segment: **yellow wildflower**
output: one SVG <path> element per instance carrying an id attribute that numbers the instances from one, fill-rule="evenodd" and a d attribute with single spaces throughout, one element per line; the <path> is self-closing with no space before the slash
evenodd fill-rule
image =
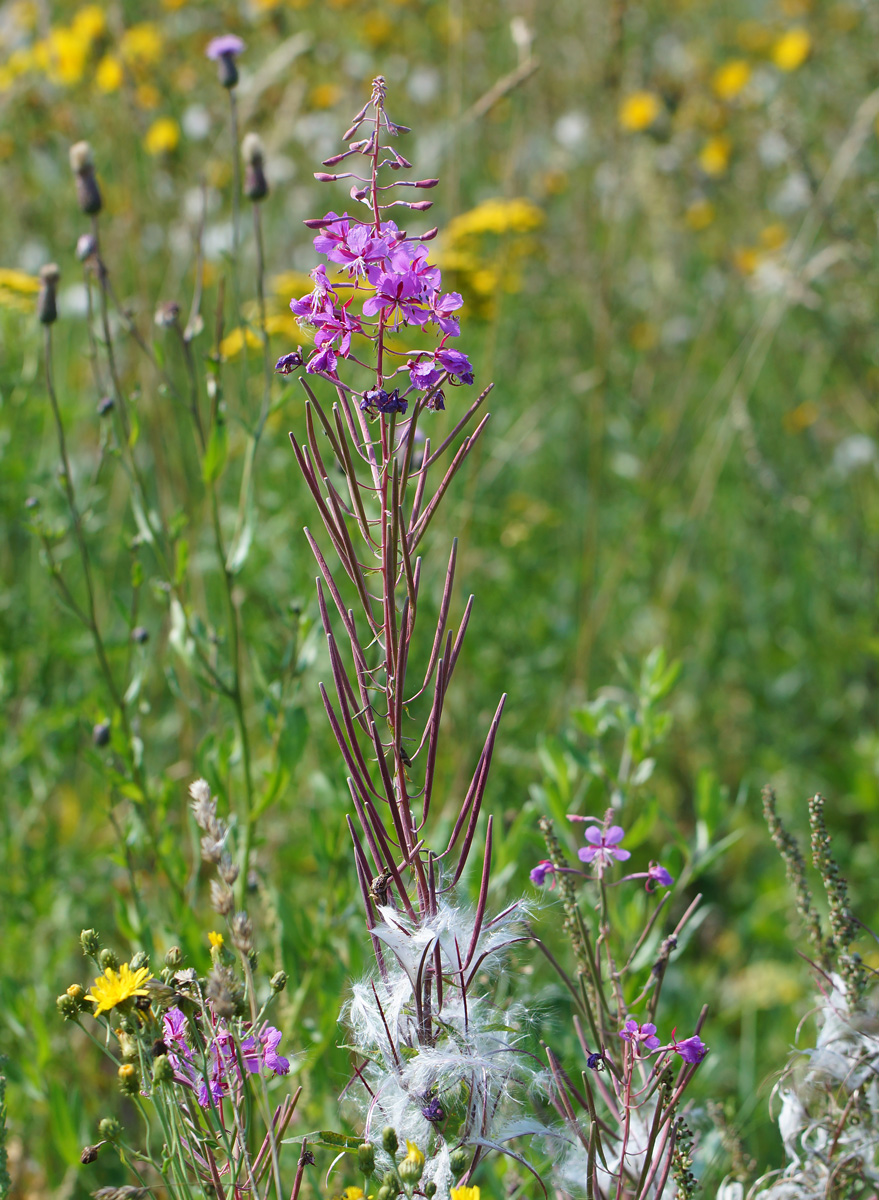
<path id="1" fill-rule="evenodd" d="M 18 270 L 6 268 L 0 268 L 0 307 L 24 313 L 33 311 L 36 295 L 40 289 L 40 282 L 39 278 Z"/>
<path id="2" fill-rule="evenodd" d="M 480 1200 L 480 1190 L 479 1186 L 466 1186 L 451 1189 L 451 1200 Z"/>
<path id="3" fill-rule="evenodd" d="M 128 28 L 123 34 L 120 43 L 120 52 L 123 60 L 131 64 L 148 65 L 156 62 L 161 55 L 163 46 L 161 32 L 155 24 L 148 22 L 144 22 Z"/>
<path id="4" fill-rule="evenodd" d="M 144 996 L 149 994 L 147 989 L 143 986 L 152 976 L 147 967 L 142 967 L 133 973 L 126 962 L 117 972 L 108 967 L 102 976 L 96 978 L 93 987 L 85 998 L 97 1006 L 94 1011 L 95 1016 L 114 1007 L 135 996 Z"/>
<path id="5" fill-rule="evenodd" d="M 753 53 L 765 53 L 771 45 L 773 36 L 771 30 L 753 19 L 742 23 L 737 27 L 736 40 L 743 50 Z"/>
<path id="6" fill-rule="evenodd" d="M 389 42 L 395 33 L 396 27 L 394 23 L 387 14 L 378 11 L 369 14 L 364 18 L 362 29 L 366 40 L 375 48 L 380 48 Z"/>
<path id="7" fill-rule="evenodd" d="M 796 27 L 789 30 L 776 41 L 772 50 L 772 57 L 776 66 L 783 71 L 793 71 L 800 67 L 810 54 L 812 43 L 811 37 L 807 30 L 801 27 Z"/>
<path id="8" fill-rule="evenodd" d="M 152 83 L 143 83 L 136 88 L 135 95 L 135 100 L 138 106 L 147 111 L 152 111 L 159 107 L 161 100 L 161 95 L 158 89 Z"/>
<path id="9" fill-rule="evenodd" d="M 714 206 L 706 198 L 698 198 L 691 203 L 684 214 L 685 222 L 692 231 L 701 231 L 713 223 L 716 215 Z"/>
<path id="10" fill-rule="evenodd" d="M 72 31 L 77 35 L 89 41 L 93 41 L 102 35 L 107 30 L 106 18 L 103 8 L 96 4 L 90 4 L 78 10 L 73 18 Z"/>
<path id="11" fill-rule="evenodd" d="M 760 240 L 762 244 L 767 250 L 772 251 L 777 250 L 784 246 L 788 239 L 788 234 L 785 226 L 781 223 L 773 223 L 763 228 L 760 234 Z"/>
<path id="12" fill-rule="evenodd" d="M 799 433 L 810 427 L 819 419 L 820 411 L 815 403 L 811 401 L 806 401 L 783 415 L 783 424 L 787 433 Z"/>
<path id="13" fill-rule="evenodd" d="M 519 233 L 529 232 L 539 227 L 544 221 L 543 211 L 525 198 L 506 199 L 495 197 L 483 202 L 475 208 L 457 216 L 446 226 L 445 239 L 449 242 L 454 242 L 468 235 Z"/>
<path id="14" fill-rule="evenodd" d="M 659 117 L 661 110 L 661 102 L 655 93 L 647 91 L 637 91 L 627 96 L 620 107 L 619 114 L 619 121 L 624 129 L 634 132 L 642 131 L 650 127 Z"/>
<path id="15" fill-rule="evenodd" d="M 733 254 L 733 261 L 734 265 L 739 272 L 745 275 L 753 274 L 760 262 L 760 257 L 759 252 L 756 248 L 750 247 L 740 247 L 735 250 Z"/>
<path id="16" fill-rule="evenodd" d="M 211 931 L 208 934 L 208 939 L 212 949 L 222 949 L 224 945 L 224 938 L 221 932 Z"/>
<path id="17" fill-rule="evenodd" d="M 258 349 L 262 346 L 262 342 L 255 332 L 247 327 L 237 327 L 222 339 L 219 346 L 220 355 L 224 360 L 236 357 L 246 347 L 254 349 Z"/>
<path id="18" fill-rule="evenodd" d="M 729 138 L 723 135 L 719 135 L 708 140 L 699 155 L 699 164 L 704 173 L 710 176 L 718 176 L 724 174 L 728 167 L 732 149 L 732 144 Z"/>
<path id="19" fill-rule="evenodd" d="M 98 89 L 105 93 L 112 93 L 120 87 L 123 81 L 123 69 L 119 59 L 111 55 L 106 55 L 98 62 L 95 74 L 95 82 Z"/>
<path id="20" fill-rule="evenodd" d="M 35 44 L 33 51 L 35 63 L 45 72 L 51 82 L 65 85 L 71 85 L 79 82 L 83 75 L 90 47 L 89 42 L 66 27 L 56 27 L 51 29 L 48 38 Z"/>
<path id="21" fill-rule="evenodd" d="M 178 146 L 180 139 L 180 128 L 173 118 L 163 117 L 157 119 L 149 128 L 144 138 L 144 147 L 150 155 L 157 156 L 173 152 Z"/>
<path id="22" fill-rule="evenodd" d="M 183 7 L 189 0 L 161 0 L 163 7 L 168 10 L 176 10 Z"/>
<path id="23" fill-rule="evenodd" d="M 331 108 L 338 102 L 342 94 L 341 86 L 331 82 L 319 83 L 311 89 L 310 99 L 313 107 L 321 109 Z"/>
<path id="24" fill-rule="evenodd" d="M 715 93 L 721 100 L 729 101 L 735 99 L 742 91 L 750 79 L 751 69 L 747 61 L 743 59 L 733 59 L 718 68 L 713 77 L 712 86 Z"/>
<path id="25" fill-rule="evenodd" d="M 364 1192 L 362 1188 L 355 1186 L 349 1186 L 342 1190 L 341 1196 L 342 1200 L 363 1200 L 364 1196 Z"/>

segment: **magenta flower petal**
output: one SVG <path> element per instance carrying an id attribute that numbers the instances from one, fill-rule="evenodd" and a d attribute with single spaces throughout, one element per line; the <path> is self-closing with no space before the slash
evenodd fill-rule
<path id="1" fill-rule="evenodd" d="M 205 52 L 207 58 L 215 61 L 226 55 L 237 56 L 245 50 L 245 44 L 242 39 L 235 35 L 225 34 L 214 38 L 209 43 Z"/>

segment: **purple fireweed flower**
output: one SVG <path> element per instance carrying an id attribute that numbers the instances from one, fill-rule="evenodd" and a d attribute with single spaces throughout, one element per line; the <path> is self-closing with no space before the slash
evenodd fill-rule
<path id="1" fill-rule="evenodd" d="M 242 39 L 235 35 L 225 34 L 216 37 L 211 40 L 205 50 L 206 57 L 212 61 L 216 61 L 228 55 L 234 58 L 245 50 L 245 44 Z"/>
<path id="2" fill-rule="evenodd" d="M 282 356 L 278 359 L 275 365 L 275 371 L 283 375 L 289 375 L 295 369 L 302 366 L 304 361 L 301 346 L 296 352 L 292 352 Z"/>
<path id="3" fill-rule="evenodd" d="M 335 374 L 337 367 L 337 357 L 330 345 L 326 345 L 310 358 L 306 366 L 306 373 L 315 373 L 320 372 L 328 374 Z"/>
<path id="4" fill-rule="evenodd" d="M 346 358 L 350 348 L 352 332 L 362 332 L 359 320 L 351 316 L 345 308 L 337 308 L 329 303 L 319 316 L 312 317 L 310 322 L 316 326 L 315 345 L 318 349 L 326 345 L 332 345 L 339 339 L 339 353 Z"/>
<path id="5" fill-rule="evenodd" d="M 438 366 L 434 360 L 424 360 L 420 357 L 416 359 L 410 359 L 407 365 L 411 383 L 420 390 L 427 390 L 440 380 L 443 374 L 443 368 Z"/>
<path id="6" fill-rule="evenodd" d="M 288 1074 L 290 1067 L 289 1059 L 276 1053 L 283 1034 L 274 1027 L 266 1025 L 261 1031 L 258 1038 L 248 1037 L 241 1045 L 242 1057 L 246 1070 L 251 1073 L 257 1073 L 262 1065 L 277 1074 Z"/>
<path id="7" fill-rule="evenodd" d="M 603 1070 L 605 1066 L 603 1053 L 599 1052 L 593 1052 L 587 1056 L 587 1066 L 589 1069 L 598 1071 Z"/>
<path id="8" fill-rule="evenodd" d="M 386 322 L 396 330 L 401 323 L 423 325 L 429 320 L 430 314 L 420 307 L 421 288 L 417 275 L 408 271 L 401 274 L 381 273 L 376 282 L 376 293 L 365 301 L 363 307 L 363 316 L 370 316 L 383 311 Z"/>
<path id="9" fill-rule="evenodd" d="M 344 239 L 340 239 L 326 252 L 329 260 L 343 265 L 351 275 L 365 278 L 371 283 L 375 283 L 381 274 L 383 265 L 387 259 L 388 251 L 387 243 L 382 239 L 373 237 L 371 229 L 363 225 L 356 225 Z"/>
<path id="10" fill-rule="evenodd" d="M 585 830 L 585 839 L 590 845 L 578 851 L 578 856 L 584 863 L 591 863 L 597 859 L 600 869 L 609 864 L 614 860 L 625 861 L 630 857 L 630 851 L 620 848 L 619 844 L 625 835 L 624 830 L 619 826 L 613 825 L 606 832 L 598 826 L 591 826 Z"/>
<path id="11" fill-rule="evenodd" d="M 422 1098 L 421 1114 L 429 1123 L 436 1124 L 442 1122 L 445 1118 L 445 1112 L 439 1100 L 435 1097 L 425 1094 Z"/>
<path id="12" fill-rule="evenodd" d="M 452 376 L 457 378 L 461 383 L 469 385 L 473 383 L 473 369 L 466 354 L 451 348 L 439 348 L 434 355 L 438 364 Z"/>
<path id="13" fill-rule="evenodd" d="M 666 869 L 656 862 L 651 862 L 648 869 L 647 878 L 645 885 L 646 890 L 653 891 L 655 886 L 671 887 L 674 883 L 674 878 Z"/>
<path id="14" fill-rule="evenodd" d="M 624 1028 L 620 1031 L 619 1036 L 633 1045 L 636 1049 L 641 1046 L 648 1050 L 657 1049 L 661 1044 L 660 1040 L 656 1035 L 656 1026 L 651 1023 L 640 1024 L 630 1017 L 626 1022 Z"/>
<path id="15" fill-rule="evenodd" d="M 679 1042 L 675 1040 L 674 1029 L 672 1033 L 671 1049 L 678 1053 L 684 1061 L 690 1064 L 698 1064 L 704 1059 L 710 1049 L 703 1043 L 697 1034 Z"/>
<path id="16" fill-rule="evenodd" d="M 456 337 L 461 333 L 458 321 L 451 317 L 451 313 L 462 307 L 464 301 L 459 293 L 450 293 L 440 294 L 436 293 L 430 297 L 430 307 L 431 317 L 446 335 Z"/>
<path id="17" fill-rule="evenodd" d="M 547 875 L 554 875 L 556 869 L 553 863 L 548 860 L 541 860 L 530 872 L 530 880 L 537 886 L 542 886 L 545 882 Z M 554 876 L 551 885 L 551 889 L 555 887 L 555 879 Z"/>

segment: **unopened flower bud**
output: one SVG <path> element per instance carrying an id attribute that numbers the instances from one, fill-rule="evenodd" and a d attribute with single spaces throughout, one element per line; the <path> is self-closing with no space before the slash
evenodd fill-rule
<path id="1" fill-rule="evenodd" d="M 242 144 L 242 157 L 245 164 L 244 187 L 244 193 L 250 201 L 257 202 L 263 200 L 268 193 L 268 186 L 264 171 L 264 148 L 260 138 L 255 132 L 250 132 L 244 136 Z"/>
<path id="2" fill-rule="evenodd" d="M 149 955 L 144 951 L 137 951 L 132 957 L 130 961 L 129 966 L 132 972 L 136 971 L 149 966 Z"/>
<path id="3" fill-rule="evenodd" d="M 74 1019 L 79 1015 L 80 1009 L 79 1005 L 75 999 L 66 993 L 57 997 L 56 1006 L 62 1017 L 66 1020 Z"/>
<path id="4" fill-rule="evenodd" d="M 87 1007 L 86 994 L 83 988 L 79 984 L 74 984 L 66 989 L 66 994 L 71 997 L 81 1010 Z"/>
<path id="5" fill-rule="evenodd" d="M 271 988 L 274 993 L 280 993 L 286 988 L 287 980 L 287 974 L 283 971 L 277 971 L 271 978 L 270 984 Z"/>
<path id="6" fill-rule="evenodd" d="M 105 747 L 109 743 L 111 728 L 109 722 L 105 721 L 100 721 L 93 727 L 92 736 L 94 745 L 99 748 Z"/>
<path id="7" fill-rule="evenodd" d="M 376 1194 L 376 1200 L 392 1200 L 398 1193 L 398 1189 L 395 1184 L 393 1187 L 385 1185 L 383 1185 Z"/>
<path id="8" fill-rule="evenodd" d="M 416 1144 L 407 1139 L 406 1143 L 407 1149 L 407 1154 L 398 1165 L 398 1173 L 403 1183 L 409 1186 L 413 1186 L 419 1182 L 424 1172 L 425 1160 L 425 1155 Z"/>
<path id="9" fill-rule="evenodd" d="M 217 63 L 218 75 L 221 85 L 226 88 L 234 88 L 238 82 L 239 76 L 235 59 L 245 48 L 245 43 L 235 35 L 228 34 L 215 37 L 209 44 L 206 50 L 207 57 Z"/>
<path id="10" fill-rule="evenodd" d="M 83 953 L 89 956 L 96 956 L 100 948 L 100 939 L 98 933 L 93 929 L 83 929 L 80 935 L 80 941 Z"/>
<path id="11" fill-rule="evenodd" d="M 395 1195 L 399 1190 L 399 1179 L 395 1171 L 391 1170 L 384 1173 L 382 1180 L 382 1190 L 386 1190 L 389 1195 Z"/>
<path id="12" fill-rule="evenodd" d="M 167 1056 L 160 1056 L 155 1060 L 152 1075 L 153 1083 L 157 1085 L 172 1083 L 174 1079 L 174 1068 Z"/>
<path id="13" fill-rule="evenodd" d="M 105 948 L 100 952 L 98 960 L 102 970 L 110 969 L 115 971 L 119 969 L 120 961 L 116 953 L 111 948 Z"/>
<path id="14" fill-rule="evenodd" d="M 375 1166 L 375 1151 L 373 1146 L 370 1142 L 365 1142 L 358 1147 L 358 1158 L 359 1168 L 362 1174 L 369 1176 L 374 1172 Z"/>
<path id="15" fill-rule="evenodd" d="M 452 1172 L 456 1177 L 461 1175 L 466 1171 L 470 1164 L 470 1156 L 466 1150 L 462 1147 L 458 1147 L 450 1153 L 450 1165 Z"/>
<path id="16" fill-rule="evenodd" d="M 436 1194 L 437 1186 L 433 1180 L 429 1180 L 424 1186 L 424 1192 L 427 1197 L 432 1197 Z"/>
<path id="17" fill-rule="evenodd" d="M 131 1063 L 126 1063 L 119 1067 L 117 1074 L 120 1090 L 127 1095 L 136 1095 L 140 1088 L 140 1081 L 137 1068 Z"/>
<path id="18" fill-rule="evenodd" d="M 95 1145 L 86 1145 L 81 1152 L 80 1159 L 81 1163 L 85 1165 L 90 1164 L 96 1161 L 98 1157 L 100 1147 Z"/>
<path id="19" fill-rule="evenodd" d="M 114 1117 L 108 1117 L 102 1119 L 99 1124 L 99 1132 L 102 1138 L 109 1141 L 114 1141 L 122 1134 L 122 1127 L 119 1121 Z"/>
<path id="20" fill-rule="evenodd" d="M 166 953 L 164 959 L 165 965 L 170 968 L 177 968 L 182 965 L 184 958 L 183 952 L 179 946 L 172 946 Z"/>
<path id="21" fill-rule="evenodd" d="M 386 1126 L 382 1131 L 382 1144 L 384 1149 L 388 1154 L 393 1156 L 396 1152 L 399 1144 L 397 1134 L 395 1130 L 392 1126 Z"/>
<path id="22" fill-rule="evenodd" d="M 124 1061 L 129 1062 L 135 1061 L 139 1058 L 138 1045 L 136 1039 L 132 1036 L 132 1032 L 121 1028 L 117 1034 L 121 1053 Z"/>
<path id="23" fill-rule="evenodd" d="M 40 323 L 48 326 L 57 320 L 57 285 L 60 278 L 60 272 L 57 264 L 51 263 L 43 266 L 40 271 L 41 286 L 37 301 L 37 312 Z"/>
<path id="24" fill-rule="evenodd" d="M 82 212 L 88 215 L 95 215 L 101 211 L 102 199 L 95 175 L 91 148 L 88 142 L 82 141 L 71 146 L 69 153 L 70 164 L 76 178 L 77 199 Z"/>

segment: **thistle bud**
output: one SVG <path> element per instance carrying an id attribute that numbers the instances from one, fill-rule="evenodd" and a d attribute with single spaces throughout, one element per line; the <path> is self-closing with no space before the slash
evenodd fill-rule
<path id="1" fill-rule="evenodd" d="M 408 1186 L 413 1186 L 419 1182 L 424 1172 L 425 1156 L 416 1144 L 406 1139 L 407 1154 L 398 1165 L 398 1172 L 401 1180 Z"/>
<path id="2" fill-rule="evenodd" d="M 461 1175 L 466 1171 L 470 1164 L 470 1156 L 466 1150 L 462 1147 L 458 1147 L 450 1153 L 450 1165 L 452 1172 L 456 1177 Z"/>
<path id="3" fill-rule="evenodd" d="M 287 982 L 287 974 L 283 971 L 277 971 L 271 978 L 270 984 L 271 988 L 274 993 L 279 993 L 285 990 Z"/>
<path id="4" fill-rule="evenodd" d="M 169 968 L 177 968 L 181 966 L 184 960 L 183 952 L 179 946 L 172 946 L 166 953 L 164 959 L 165 966 Z"/>
<path id="5" fill-rule="evenodd" d="M 140 1081 L 137 1068 L 131 1063 L 126 1063 L 119 1067 L 117 1074 L 120 1090 L 126 1095 L 133 1096 L 140 1090 Z"/>
<path id="6" fill-rule="evenodd" d="M 265 198 L 269 190 L 264 170 L 264 147 L 260 138 L 255 132 L 250 132 L 245 135 L 242 144 L 242 156 L 245 165 L 244 188 L 244 195 L 253 202 L 259 202 Z"/>
<path id="7" fill-rule="evenodd" d="M 362 1174 L 369 1176 L 374 1172 L 375 1166 L 375 1150 L 371 1143 L 367 1142 L 362 1144 L 358 1147 L 358 1158 L 359 1168 Z"/>
<path id="8" fill-rule="evenodd" d="M 121 1136 L 122 1131 L 122 1127 L 119 1121 L 114 1117 L 108 1117 L 102 1119 L 99 1124 L 99 1132 L 102 1138 L 109 1141 L 114 1141 Z"/>
<path id="9" fill-rule="evenodd" d="M 84 954 L 93 957 L 97 955 L 100 948 L 100 939 L 98 933 L 93 929 L 83 929 L 80 935 L 80 943 Z"/>
<path id="10" fill-rule="evenodd" d="M 174 1068 L 167 1056 L 161 1056 L 155 1060 L 152 1074 L 153 1084 L 158 1085 L 173 1083 L 174 1079 Z"/>
<path id="11" fill-rule="evenodd" d="M 149 955 L 144 951 L 138 951 L 132 957 L 130 961 L 129 966 L 132 972 L 136 971 L 149 966 Z"/>
<path id="12" fill-rule="evenodd" d="M 80 141 L 71 146 L 69 153 L 70 164 L 76 178 L 77 201 L 82 212 L 88 215 L 95 215 L 102 210 L 102 198 L 95 175 L 92 151 L 88 142 Z"/>
<path id="13" fill-rule="evenodd" d="M 399 1145 L 397 1135 L 395 1129 L 391 1126 L 386 1126 L 382 1131 L 382 1144 L 385 1151 L 391 1156 L 395 1155 Z"/>
<path id="14" fill-rule="evenodd" d="M 99 748 L 105 747 L 109 743 L 111 730 L 109 722 L 105 721 L 100 721 L 93 727 L 92 736 L 94 745 Z"/>
<path id="15" fill-rule="evenodd" d="M 217 63 L 219 81 L 224 88 L 232 88 L 237 85 L 239 76 L 235 59 L 245 48 L 245 43 L 235 35 L 228 34 L 216 37 L 209 43 L 206 49 L 206 56 Z"/>
<path id="16" fill-rule="evenodd" d="M 51 263 L 43 266 L 40 271 L 41 286 L 37 301 L 37 312 L 40 323 L 48 326 L 57 320 L 57 285 L 60 278 L 60 272 L 57 264 Z"/>
<path id="17" fill-rule="evenodd" d="M 92 233 L 83 233 L 77 240 L 75 250 L 77 260 L 81 262 L 85 262 L 97 252 L 97 241 Z"/>
<path id="18" fill-rule="evenodd" d="M 86 1145 L 81 1152 L 80 1159 L 81 1163 L 85 1165 L 90 1164 L 96 1161 L 98 1157 L 100 1147 L 96 1145 Z"/>
<path id="19" fill-rule="evenodd" d="M 66 1020 L 74 1019 L 79 1015 L 80 1009 L 76 1000 L 66 993 L 57 997 L 56 1006 L 62 1017 Z"/>
<path id="20" fill-rule="evenodd" d="M 98 959 L 100 967 L 104 970 L 110 969 L 115 971 L 119 969 L 120 963 L 118 956 L 112 949 L 104 948 L 100 953 Z"/>

